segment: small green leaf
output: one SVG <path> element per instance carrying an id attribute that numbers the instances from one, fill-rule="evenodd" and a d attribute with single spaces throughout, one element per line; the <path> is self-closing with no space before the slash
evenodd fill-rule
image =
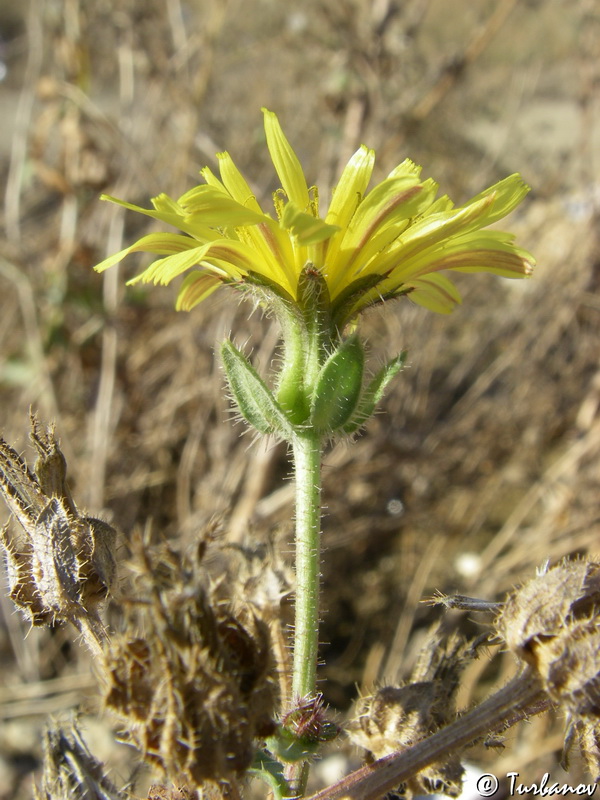
<path id="1" fill-rule="evenodd" d="M 273 793 L 275 800 L 282 800 L 283 798 L 292 796 L 291 788 L 289 786 L 284 775 L 283 765 L 267 752 L 263 750 L 259 750 L 255 755 L 254 761 L 252 767 L 247 771 L 252 775 L 262 780 L 269 786 Z"/>
<path id="2" fill-rule="evenodd" d="M 245 357 L 230 341 L 226 339 L 221 348 L 221 354 L 227 379 L 235 401 L 241 413 L 247 422 L 263 434 L 275 434 L 289 441 L 293 433 L 292 427 L 282 408 L 277 402 L 269 389 Z"/>
<path id="3" fill-rule="evenodd" d="M 404 351 L 385 365 L 370 382 L 363 394 L 358 405 L 358 407 L 350 422 L 343 427 L 344 433 L 352 433 L 359 429 L 373 414 L 377 405 L 381 400 L 389 383 L 403 368 L 408 351 Z"/>
<path id="4" fill-rule="evenodd" d="M 312 400 L 310 421 L 316 430 L 325 434 L 332 433 L 344 425 L 354 413 L 361 393 L 364 370 L 364 350 L 358 335 L 354 334 L 345 340 L 329 357 L 321 369 L 315 387 Z"/>

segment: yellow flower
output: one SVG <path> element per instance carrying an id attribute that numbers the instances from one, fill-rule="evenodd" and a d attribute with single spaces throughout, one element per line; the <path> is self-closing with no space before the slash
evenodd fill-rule
<path id="1" fill-rule="evenodd" d="M 179 291 L 176 308 L 188 311 L 224 283 L 244 287 L 260 284 L 292 303 L 300 303 L 299 280 L 307 267 L 321 275 L 329 292 L 332 319 L 341 327 L 369 306 L 404 294 L 433 311 L 447 314 L 460 300 L 460 294 L 443 271 L 488 272 L 515 279 L 530 275 L 534 260 L 530 254 L 516 246 L 512 234 L 482 229 L 505 216 L 522 201 L 529 189 L 517 173 L 499 182 L 458 208 L 446 196 L 436 197 L 438 186 L 432 179 L 420 180 L 421 169 L 407 158 L 380 183 L 367 192 L 374 165 L 375 152 L 362 145 L 346 165 L 324 218 L 319 215 L 318 189 L 308 187 L 303 170 L 274 113 L 263 108 L 268 149 L 282 187 L 273 194 L 275 218 L 262 210 L 249 186 L 227 153 L 219 153 L 220 179 L 206 167 L 201 173 L 206 183 L 193 188 L 175 201 L 163 193 L 152 200 L 153 209 L 146 209 L 106 196 L 113 202 L 172 225 L 182 233 L 151 233 L 95 267 L 101 272 L 134 251 L 147 251 L 163 256 L 130 282 L 167 283 L 188 271 Z"/>

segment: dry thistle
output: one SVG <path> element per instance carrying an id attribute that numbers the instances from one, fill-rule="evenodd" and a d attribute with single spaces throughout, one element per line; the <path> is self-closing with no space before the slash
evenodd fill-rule
<path id="1" fill-rule="evenodd" d="M 36 418 L 32 415 L 30 437 L 38 453 L 33 473 L 17 452 L 0 437 L 0 487 L 6 503 L 23 530 L 21 534 L 12 535 L 6 525 L 0 533 L 0 537 L 6 551 L 10 596 L 23 611 L 33 626 L 69 621 L 79 629 L 91 651 L 99 655 L 104 634 L 97 607 L 106 596 L 115 576 L 114 546 L 117 532 L 103 521 L 82 514 L 75 504 L 66 481 L 66 464 L 53 427 L 41 430 Z"/>
<path id="2" fill-rule="evenodd" d="M 199 559 L 186 559 L 169 547 L 163 547 L 153 559 L 144 547 L 138 552 L 139 576 L 136 586 L 136 599 L 125 605 L 125 633 L 112 639 L 106 658 L 109 685 L 105 697 L 106 706 L 118 714 L 124 724 L 125 735 L 141 752 L 146 761 L 160 768 L 170 780 L 215 788 L 236 781 L 252 763 L 258 742 L 273 732 L 277 688 L 268 625 L 261 619 L 258 609 L 216 599 L 214 584 L 203 575 Z"/>
<path id="3" fill-rule="evenodd" d="M 455 696 L 464 667 L 475 654 L 474 647 L 456 634 L 443 643 L 437 635 L 433 635 L 425 647 L 408 683 L 401 687 L 387 686 L 379 689 L 374 696 L 365 698 L 359 703 L 357 719 L 351 724 L 349 732 L 352 740 L 369 752 L 368 763 L 396 752 L 405 751 L 447 725 L 456 717 Z M 458 754 L 454 753 L 416 774 L 397 790 L 404 797 L 442 792 L 455 798 L 461 791 L 463 770 Z"/>
<path id="4" fill-rule="evenodd" d="M 89 800 L 126 800 L 128 795 L 117 790 L 105 775 L 105 767 L 95 759 L 89 751 L 75 720 L 71 720 L 68 726 L 62 729 L 57 725 L 47 729 L 44 738 L 44 758 L 41 790 L 35 792 L 35 800 L 73 800 L 73 798 L 89 798 Z"/>
<path id="5" fill-rule="evenodd" d="M 549 569 L 545 567 L 537 576 L 512 592 L 498 614 L 495 624 L 498 633 L 517 656 L 532 667 L 551 698 L 574 714 L 600 716 L 600 621 L 598 617 L 598 606 L 600 599 L 600 564 L 583 560 L 566 560 Z"/>
<path id="6" fill-rule="evenodd" d="M 600 564 L 589 560 L 563 560 L 550 569 L 546 566 L 531 580 L 511 592 L 504 604 L 488 604 L 475 601 L 475 610 L 500 607 L 493 627 L 521 663 L 521 670 L 510 682 L 480 704 L 449 723 L 421 738 L 414 737 L 415 720 L 426 719 L 428 693 L 423 686 L 421 704 L 413 707 L 394 690 L 383 690 L 365 711 L 358 723 L 365 747 L 379 744 L 381 758 L 313 796 L 310 800 L 376 800 L 403 783 L 410 787 L 415 780 L 423 788 L 422 777 L 435 764 L 442 763 L 482 737 L 507 728 L 519 721 L 557 706 L 567 712 L 571 720 L 565 746 L 567 751 L 574 737 L 578 737 L 584 760 L 594 780 L 600 779 L 600 615 Z M 470 598 L 460 597 L 457 602 L 443 595 L 435 601 L 447 607 L 470 608 Z M 401 712 L 394 719 L 394 703 Z M 397 750 L 390 752 L 395 737 Z"/>
<path id="7" fill-rule="evenodd" d="M 576 735 L 589 772 L 597 781 L 600 777 L 599 721 L 600 716 L 600 620 L 598 613 L 600 606 L 600 564 L 589 560 L 580 559 L 563 561 L 549 569 L 540 570 L 537 576 L 512 592 L 496 619 L 496 628 L 510 649 L 534 671 L 551 700 L 567 711 L 571 721 L 565 745 L 565 753 L 570 749 L 572 738 Z"/>

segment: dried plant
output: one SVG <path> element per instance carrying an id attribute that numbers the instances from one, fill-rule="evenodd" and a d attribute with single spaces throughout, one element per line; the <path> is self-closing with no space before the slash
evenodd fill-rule
<path id="1" fill-rule="evenodd" d="M 352 741 L 368 751 L 370 763 L 393 753 L 405 751 L 455 720 L 457 713 L 455 699 L 463 669 L 475 655 L 475 647 L 484 643 L 485 638 L 470 644 L 457 634 L 445 640 L 433 631 L 406 685 L 381 687 L 372 697 L 363 698 L 357 708 L 357 718 L 348 728 Z M 441 793 L 454 797 L 459 796 L 462 786 L 463 769 L 458 754 L 452 753 L 447 758 L 428 767 L 398 788 L 399 795 L 406 796 Z"/>
<path id="2" fill-rule="evenodd" d="M 257 744 L 275 731 L 278 688 L 269 627 L 260 615 L 260 610 L 237 592 L 239 585 L 230 587 L 232 594 L 228 600 L 219 600 L 217 585 L 202 576 L 202 563 L 184 558 L 170 547 L 165 546 L 151 558 L 144 547 L 139 548 L 134 599 L 124 600 L 124 631 L 112 637 L 107 648 L 105 666 L 108 680 L 105 692 L 105 705 L 121 719 L 124 735 L 134 743 L 148 762 L 157 765 L 169 776 L 194 786 L 209 782 L 234 782 L 252 765 Z"/>
<path id="3" fill-rule="evenodd" d="M 13 536 L 6 525 L 0 534 L 7 556 L 7 568 L 11 598 L 25 613 L 32 625 L 52 624 L 57 621 L 70 622 L 76 626 L 95 655 L 100 655 L 104 631 L 99 614 L 99 606 L 106 596 L 115 574 L 114 550 L 116 531 L 105 522 L 82 514 L 74 503 L 66 479 L 66 463 L 52 427 L 41 431 L 36 418 L 31 417 L 31 439 L 38 454 L 33 473 L 22 458 L 10 445 L 0 438 L 0 477 L 2 492 L 7 504 L 21 528 L 21 532 Z"/>
<path id="4" fill-rule="evenodd" d="M 230 547 L 211 530 L 187 556 L 168 543 L 153 548 L 140 537 L 133 537 L 119 592 L 111 598 L 119 619 L 118 627 L 105 627 L 99 612 L 115 582 L 114 529 L 79 512 L 66 484 L 66 464 L 53 428 L 42 429 L 33 416 L 31 438 L 39 457 L 33 471 L 8 443 L 1 441 L 3 494 L 26 536 L 20 543 L 5 528 L 3 536 L 9 568 L 11 596 L 33 625 L 74 624 L 97 656 L 98 687 L 106 708 L 116 719 L 123 739 L 136 747 L 142 760 L 162 773 L 165 781 L 150 788 L 150 798 L 239 797 L 250 774 L 264 779 L 278 796 L 284 795 L 285 776 L 266 755 L 265 742 L 278 757 L 308 758 L 320 743 L 338 735 L 338 728 L 329 721 L 319 699 L 291 705 L 281 674 L 290 668 L 277 643 L 283 637 L 281 601 L 291 589 L 285 570 L 275 557 L 262 568 L 264 555 Z M 470 641 L 459 635 L 433 631 L 408 681 L 398 686 L 386 686 L 361 700 L 347 730 L 352 740 L 367 751 L 367 766 L 314 796 L 314 800 L 335 800 L 342 797 L 371 800 L 394 791 L 407 795 L 441 792 L 458 797 L 462 781 L 462 756 L 469 745 L 554 706 L 568 712 L 570 723 L 565 742 L 565 760 L 576 738 L 594 781 L 600 774 L 597 721 L 600 705 L 599 630 L 600 564 L 580 558 L 545 567 L 500 603 L 439 595 L 431 601 L 443 607 L 496 613 L 488 631 Z M 121 800 L 132 795 L 129 789 L 118 790 L 107 778 L 105 768 L 90 753 L 75 722 L 66 728 L 51 727 L 46 736 L 44 770 L 38 799 L 81 797 L 103 800 Z M 505 687 L 467 712 L 457 716 L 455 700 L 463 672 L 481 647 L 495 639 L 502 642 L 518 660 L 518 673 Z M 49 530 L 45 520 L 55 513 L 61 522 Z M 293 754 L 300 741 L 304 750 Z"/>
<path id="5" fill-rule="evenodd" d="M 492 733 L 505 730 L 519 721 L 554 707 L 567 712 L 574 720 L 574 730 L 567 732 L 565 750 L 577 734 L 588 769 L 594 781 L 598 779 L 600 764 L 598 757 L 598 704 L 600 700 L 600 664 L 598 660 L 598 564 L 591 560 L 564 560 L 549 569 L 547 564 L 536 577 L 511 593 L 505 603 L 498 604 L 500 610 L 492 629 L 517 658 L 520 671 L 505 687 L 460 717 L 436 731 L 431 698 L 437 695 L 430 684 L 412 700 L 410 686 L 398 690 L 386 689 L 376 695 L 356 724 L 359 742 L 370 750 L 375 747 L 381 756 L 377 761 L 314 796 L 311 800 L 337 800 L 342 797 L 354 800 L 375 800 L 404 782 L 409 790 L 416 786 L 418 791 L 444 790 L 451 795 L 457 793 L 457 781 L 448 781 L 447 770 L 459 776 L 453 758 L 479 739 Z M 461 597 L 457 603 L 463 608 L 469 606 L 467 598 Z M 454 605 L 448 597 L 438 599 L 441 605 Z M 475 601 L 472 609 L 480 611 L 483 603 Z M 384 700 L 390 697 L 389 709 Z"/>
<path id="6" fill-rule="evenodd" d="M 85 798 L 85 800 L 128 800 L 128 793 L 118 791 L 106 777 L 106 767 L 91 754 L 82 736 L 80 728 L 74 719 L 67 724 L 60 725 L 56 721 L 48 727 L 44 737 L 44 747 L 43 770 L 40 790 L 35 795 L 36 800 L 72 800 L 72 798 Z"/>
<path id="7" fill-rule="evenodd" d="M 598 57 L 593 2 L 565 7 L 503 0 L 490 9 L 462 2 L 460 24 L 447 26 L 447 2 L 311 1 L 299 12 L 271 3 L 265 40 L 261 0 L 250 14 L 238 15 L 239 4 L 147 2 L 142 16 L 129 0 L 105 4 L 59 0 L 32 5 L 27 37 L 31 51 L 8 173 L 0 270 L 12 293 L 4 307 L 2 389 L 7 430 L 31 402 L 56 419 L 65 439 L 89 433 L 82 462 L 69 458 L 80 508 L 109 506 L 128 540 L 134 525 L 153 520 L 154 530 L 185 537 L 230 502 L 239 527 L 289 525 L 288 494 L 269 485 L 283 461 L 281 447 L 249 460 L 244 445 L 212 423 L 222 413 L 218 370 L 211 372 L 213 331 L 222 327 L 222 307 L 199 311 L 193 335 L 183 319 L 164 330 L 165 309 L 138 293 L 135 304 L 119 307 L 114 275 L 106 280 L 103 311 L 86 275 L 90 264 L 121 247 L 119 217 L 99 214 L 95 197 L 102 190 L 139 201 L 159 184 L 176 197 L 194 165 L 227 144 L 236 149 L 262 190 L 266 186 L 253 118 L 257 104 L 273 98 L 304 148 L 328 183 L 361 140 L 380 146 L 387 167 L 400 150 L 435 165 L 458 195 L 524 165 L 537 194 L 520 221 L 547 273 L 521 293 L 483 282 L 468 326 L 409 313 L 404 322 L 374 315 L 368 338 L 389 337 L 398 350 L 418 340 L 424 349 L 391 400 L 404 424 L 393 429 L 380 416 L 349 456 L 343 444 L 333 453 L 325 539 L 331 555 L 324 567 L 328 622 L 322 641 L 362 643 L 358 657 L 341 669 L 334 658 L 319 674 L 339 679 L 346 703 L 357 680 L 372 686 L 371 656 L 389 634 L 390 603 L 405 604 L 385 675 L 411 661 L 423 622 L 417 604 L 421 582 L 449 591 L 457 585 L 455 550 L 482 552 L 479 577 L 459 575 L 465 590 L 494 598 L 548 556 L 586 552 L 597 539 L 598 374 L 597 369 L 597 212 L 591 154 Z M 211 546 L 219 563 L 134 541 L 135 556 L 113 576 L 114 530 L 70 504 L 64 478 L 42 492 L 43 468 L 27 470 L 24 458 L 5 442 L 8 505 L 31 510 L 30 520 L 3 531 L 11 593 L 31 625 L 74 625 L 93 653 L 101 697 L 119 676 L 97 668 L 119 653 L 127 680 L 127 642 L 139 644 L 144 669 L 138 720 L 115 709 L 122 735 L 144 752 L 147 763 L 169 771 L 144 793 L 130 785 L 116 794 L 153 800 L 194 800 L 249 791 L 239 772 L 222 762 L 223 782 L 207 780 L 199 790 L 174 774 L 188 763 L 176 746 L 173 760 L 144 735 L 145 722 L 168 743 L 204 724 L 197 718 L 163 724 L 188 689 L 179 685 L 196 642 L 185 634 L 180 646 L 147 644 L 180 620 L 169 612 L 170 599 L 216 622 L 231 613 L 240 647 L 258 619 L 257 658 L 266 632 L 276 682 L 274 719 L 318 739 L 324 708 L 305 699 L 294 707 L 290 684 L 288 575 L 270 552 Z M 504 615 L 499 603 L 443 596 L 450 609 L 496 609 L 488 630 L 512 641 L 497 660 L 526 670 L 473 715 L 455 718 L 455 682 L 467 671 L 468 709 L 488 691 L 467 668 L 477 639 L 468 641 L 448 670 L 438 673 L 435 653 L 454 653 L 452 642 L 436 631 L 413 675 L 362 700 L 350 731 L 361 731 L 368 752 L 366 769 L 333 791 L 362 800 L 402 786 L 424 790 L 462 756 L 468 737 L 506 716 L 499 729 L 554 705 L 570 714 L 563 764 L 578 741 L 593 779 L 598 778 L 598 733 L 595 718 L 594 602 L 560 601 L 562 582 L 577 594 L 583 585 L 551 570 L 508 595 Z M 52 730 L 55 759 L 41 796 L 112 797 L 115 791 L 75 730 Z M 539 111 L 558 99 L 573 143 L 554 158 L 552 130 L 539 137 Z M 570 33 L 578 49 L 572 65 L 551 47 L 553 17 L 563 38 Z M 181 571 L 201 586 L 202 610 L 183 600 Z M 259 328 L 230 311 L 224 325 L 247 337 Z M 443 562 L 432 568 L 431 530 L 444 541 Z M 254 44 L 246 81 L 238 78 L 248 36 Z M 281 790 L 272 762 L 252 766 Z M 228 671 L 226 697 L 235 696 L 240 675 Z M 272 359 L 267 333 L 257 362 Z M 547 617 L 535 599 L 550 594 Z M 175 660 L 162 676 L 153 663 Z M 273 82 L 267 76 L 274 57 L 279 65 Z M 391 519 L 390 497 L 403 512 Z M 104 92 L 121 111 L 106 110 Z M 538 47 L 538 21 L 548 35 Z M 473 172 L 457 154 L 475 160 Z M 563 113 L 574 101 L 577 118 Z M 542 746 L 557 749 L 549 735 Z M 527 47 L 528 28 L 537 40 Z"/>
<path id="8" fill-rule="evenodd" d="M 110 525 L 80 513 L 66 483 L 66 463 L 53 428 L 41 429 L 35 417 L 31 417 L 31 440 L 39 455 L 33 471 L 12 447 L 0 439 L 2 494 L 25 534 L 20 540 L 3 530 L 11 597 L 33 625 L 74 624 L 95 655 L 99 688 L 106 707 L 119 719 L 125 739 L 136 746 L 144 760 L 157 767 L 191 796 L 199 785 L 227 794 L 253 763 L 257 745 L 275 731 L 279 688 L 272 636 L 273 608 L 288 590 L 283 577 L 273 572 L 270 594 L 258 586 L 249 555 L 223 595 L 222 579 L 211 578 L 201 559 L 206 552 L 220 549 L 212 540 L 199 544 L 189 559 L 166 544 L 153 554 L 141 540 L 135 542 L 135 553 L 122 580 L 118 599 L 113 597 L 121 622 L 118 630 L 107 630 L 100 618 L 100 608 L 116 578 L 114 553 L 116 533 Z M 78 790 L 82 797 L 115 798 L 124 796 L 102 783 L 100 767 L 87 752 L 77 725 L 67 731 L 52 729 L 47 733 L 45 764 L 41 797 L 66 797 Z M 229 553 L 231 563 L 244 557 L 240 550 Z"/>

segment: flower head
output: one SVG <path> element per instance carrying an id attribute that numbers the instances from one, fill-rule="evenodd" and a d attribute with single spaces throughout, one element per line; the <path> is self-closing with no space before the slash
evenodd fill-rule
<path id="1" fill-rule="evenodd" d="M 282 187 L 273 194 L 275 216 L 264 213 L 250 187 L 227 153 L 219 153 L 220 179 L 208 168 L 201 170 L 205 183 L 189 190 L 176 201 L 163 193 L 152 199 L 152 209 L 144 209 L 111 197 L 103 198 L 177 227 L 181 233 L 150 233 L 95 267 L 100 272 L 133 252 L 146 251 L 163 256 L 131 281 L 167 284 L 182 273 L 187 273 L 177 297 L 177 309 L 190 310 L 224 283 L 239 287 L 260 286 L 289 302 L 302 305 L 301 279 L 307 267 L 320 275 L 328 291 L 331 318 L 339 329 L 367 307 L 407 293 L 418 304 L 440 313 L 450 312 L 461 296 L 444 271 L 487 272 L 514 279 L 528 276 L 534 262 L 530 254 L 515 245 L 513 235 L 483 229 L 508 214 L 521 202 L 529 189 L 517 173 L 499 182 L 458 208 L 446 195 L 437 197 L 438 186 L 432 179 L 420 180 L 421 169 L 407 158 L 381 182 L 368 191 L 376 154 L 362 145 L 345 166 L 325 216 L 320 216 L 318 190 L 308 187 L 303 170 L 274 113 L 263 108 L 267 145 Z"/>

